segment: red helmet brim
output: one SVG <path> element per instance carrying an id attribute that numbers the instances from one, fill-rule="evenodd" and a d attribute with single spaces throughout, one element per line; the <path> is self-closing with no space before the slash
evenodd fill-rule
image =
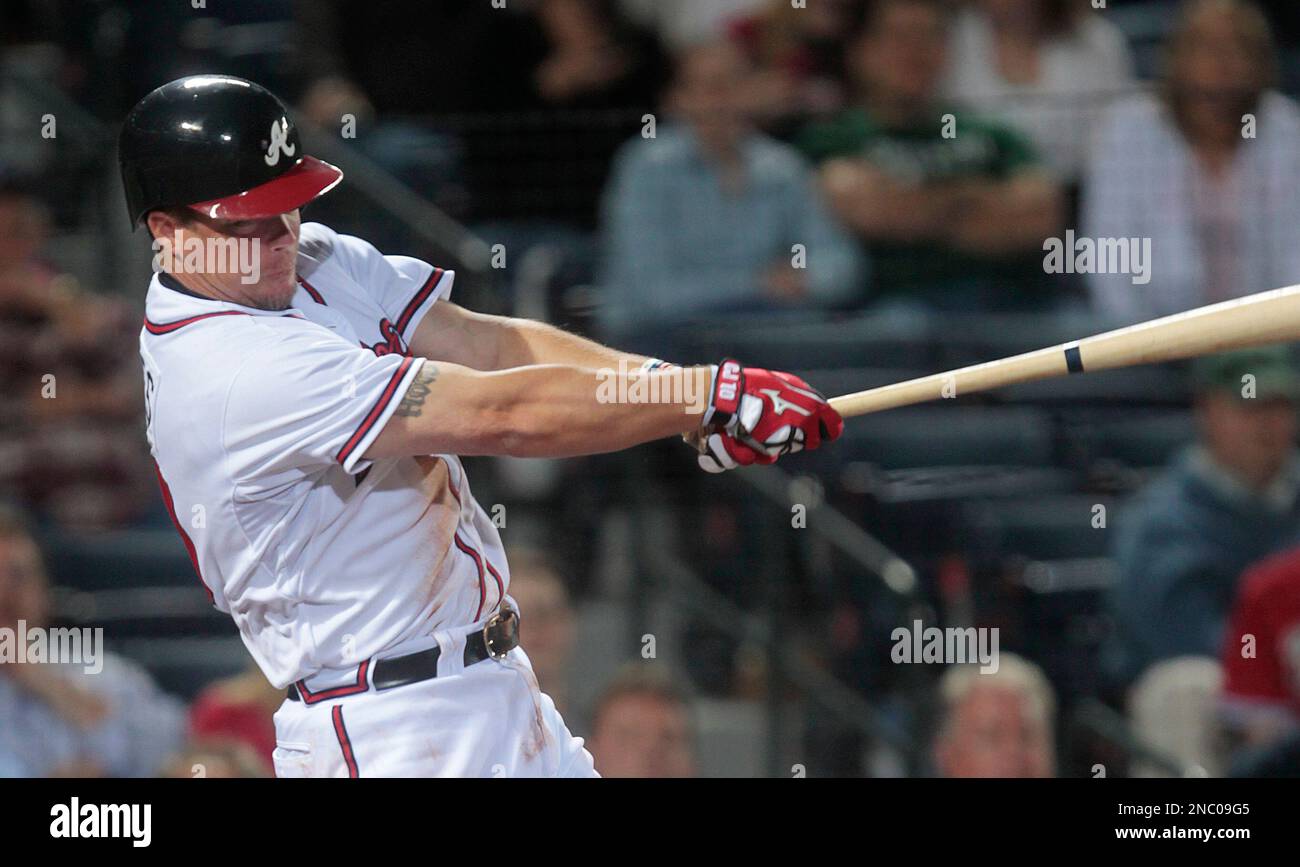
<path id="1" fill-rule="evenodd" d="M 343 179 L 343 173 L 339 168 L 310 156 L 305 156 L 295 167 L 270 181 L 243 192 L 222 198 L 191 204 L 188 206 L 212 219 L 237 220 L 257 219 L 279 215 L 296 209 L 334 188 Z"/>

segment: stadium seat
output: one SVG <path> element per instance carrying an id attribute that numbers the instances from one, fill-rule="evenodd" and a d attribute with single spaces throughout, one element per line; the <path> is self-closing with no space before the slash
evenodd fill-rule
<path id="1" fill-rule="evenodd" d="M 1012 556 L 1045 561 L 1068 559 L 1106 557 L 1112 537 L 1105 526 L 1093 526 L 1098 506 L 1104 506 L 1106 521 L 1114 517 L 1114 501 L 1106 496 L 1068 495 L 1033 499 L 993 500 L 969 503 L 966 508 L 966 519 L 984 551 L 1003 558 Z"/>
<path id="2" fill-rule="evenodd" d="M 188 701 L 193 699 L 205 686 L 216 680 L 234 675 L 246 669 L 249 661 L 248 651 L 236 635 L 221 637 L 156 639 L 151 638 L 134 639 L 120 642 L 109 649 L 134 661 L 145 668 L 161 688 Z"/>
<path id="3" fill-rule="evenodd" d="M 1054 458 L 1053 431 L 1050 417 L 1038 410 L 1026 408 L 963 408 L 959 412 L 949 405 L 888 411 L 857 419 L 847 426 L 838 451 L 840 461 L 868 461 L 887 470 L 939 466 L 1050 466 Z"/>
<path id="4" fill-rule="evenodd" d="M 701 358 L 710 358 L 717 355 L 733 356 L 750 365 L 788 370 L 876 366 L 927 370 L 933 367 L 932 348 L 934 333 L 931 320 L 925 316 L 883 314 L 850 319 L 816 323 L 784 322 L 746 326 L 729 321 L 693 331 L 692 340 Z"/>
<path id="5" fill-rule="evenodd" d="M 846 490 L 857 493 L 870 493 L 883 503 L 893 504 L 950 501 L 979 498 L 1041 496 L 1066 493 L 1074 489 L 1077 480 L 1072 472 L 1052 467 L 985 466 L 924 467 L 875 473 L 870 489 L 864 490 L 858 484 L 863 475 L 857 464 L 849 464 L 841 475 L 841 484 Z"/>
<path id="6" fill-rule="evenodd" d="M 1133 468 L 1154 468 L 1168 463 L 1180 450 L 1195 438 L 1195 424 L 1190 410 L 1168 410 L 1142 413 L 1131 411 L 1104 413 L 1094 411 L 1068 419 L 1063 428 L 1073 454 L 1086 465 L 1101 461 L 1113 461 Z"/>
<path id="7" fill-rule="evenodd" d="M 173 529 L 160 530 L 130 530 L 99 534 L 52 533 L 42 538 L 41 543 L 51 580 L 55 585 L 86 591 L 135 587 L 197 585 L 198 580 L 183 543 Z"/>
<path id="8" fill-rule="evenodd" d="M 937 341 L 938 361 L 944 369 L 980 363 L 1068 342 L 1113 329 L 1114 323 L 1087 311 L 1053 311 L 1038 313 L 950 315 L 945 316 L 941 339 Z"/>
<path id="9" fill-rule="evenodd" d="M 1027 403 L 1074 406 L 1082 404 L 1132 404 L 1185 407 L 1190 399 L 1188 384 L 1182 371 L 1168 366 L 1149 366 L 1097 372 L 1007 386 L 995 393 L 998 398 L 1017 405 Z"/>

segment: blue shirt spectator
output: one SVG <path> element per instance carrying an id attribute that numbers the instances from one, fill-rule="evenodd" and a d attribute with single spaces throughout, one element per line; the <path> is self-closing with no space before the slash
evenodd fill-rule
<path id="1" fill-rule="evenodd" d="M 683 122 L 659 129 L 655 137 L 635 140 L 620 151 L 605 195 L 603 269 L 607 326 L 671 325 L 704 313 L 829 304 L 850 299 L 863 290 L 863 258 L 852 240 L 829 216 L 819 198 L 810 168 L 793 149 L 753 130 L 736 94 L 744 79 L 745 59 L 735 47 L 722 43 L 696 48 L 682 59 L 672 105 Z"/>
<path id="2" fill-rule="evenodd" d="M 21 514 L 0 506 L 0 625 L 12 647 L 0 664 L 0 776 L 148 777 L 157 774 L 170 754 L 182 744 L 185 732 L 185 711 L 182 703 L 159 690 L 143 670 L 126 660 L 104 652 L 100 632 L 77 639 L 50 629 L 51 600 L 44 565 L 38 548 Z M 29 648 L 40 656 L 28 659 Z M 44 636 L 43 644 L 31 636 Z"/>
<path id="3" fill-rule="evenodd" d="M 1294 448 L 1300 380 L 1282 347 L 1209 357 L 1196 364 L 1198 384 L 1197 413 L 1200 439 L 1113 520 L 1116 536 L 1114 551 L 1120 576 L 1109 603 L 1117 631 L 1105 657 L 1109 673 L 1120 684 L 1131 683 L 1147 666 L 1183 654 L 1217 657 L 1239 577 L 1246 567 L 1300 539 L 1300 457 Z"/>
<path id="4" fill-rule="evenodd" d="M 121 657 L 104 654 L 102 671 L 87 674 L 80 665 L 40 664 L 45 678 L 60 677 L 83 695 L 102 702 L 102 716 L 97 719 L 73 719 L 64 708 L 60 708 L 18 683 L 14 677 L 0 676 L 0 776 L 40 777 L 72 773 L 77 776 L 142 777 L 157 776 L 168 757 L 183 745 L 185 732 L 185 708 L 180 701 L 160 691 L 142 669 Z"/>
<path id="5" fill-rule="evenodd" d="M 19 757 L 4 750 L 0 750 L 0 779 L 23 778 L 32 776 L 22 763 Z"/>

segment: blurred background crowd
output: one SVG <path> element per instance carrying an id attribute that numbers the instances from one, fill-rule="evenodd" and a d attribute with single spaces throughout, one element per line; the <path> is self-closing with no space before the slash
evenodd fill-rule
<path id="1" fill-rule="evenodd" d="M 307 131 L 306 150 L 345 169 L 346 182 L 303 216 L 457 271 L 457 300 L 474 308 L 544 319 L 628 349 L 687 363 L 737 356 L 747 364 L 795 370 L 830 395 L 1010 354 L 1300 280 L 1300 7 L 1291 0 L 459 0 L 229 0 L 8 0 L 0 9 L 0 578 L 0 625 L 103 627 L 111 656 L 97 675 L 51 665 L 0 665 L 0 775 L 267 776 L 279 693 L 252 668 L 230 621 L 208 606 L 162 504 L 144 439 L 137 337 L 151 251 L 125 220 L 113 147 L 118 123 L 142 94 L 185 73 L 224 72 L 257 80 L 290 101 Z M 676 441 L 583 460 L 468 460 L 484 505 L 501 504 L 525 646 L 547 691 L 608 776 L 986 776 L 1275 775 L 1300 773 L 1300 370 L 1285 347 L 1017 387 L 852 421 L 840 443 L 763 471 L 706 477 Z M 897 628 L 998 629 L 1000 667 L 896 663 Z M 1138 275 L 1045 267 L 1044 241 L 1077 237 L 1150 242 Z"/>

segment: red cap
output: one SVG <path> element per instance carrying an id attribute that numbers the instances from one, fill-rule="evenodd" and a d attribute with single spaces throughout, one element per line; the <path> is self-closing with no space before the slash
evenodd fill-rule
<path id="1" fill-rule="evenodd" d="M 300 162 L 288 171 L 267 182 L 246 191 L 222 198 L 190 204 L 189 207 L 213 219 L 237 220 L 256 219 L 279 215 L 298 208 L 335 187 L 343 179 L 343 173 L 339 168 L 310 156 L 304 156 Z"/>

